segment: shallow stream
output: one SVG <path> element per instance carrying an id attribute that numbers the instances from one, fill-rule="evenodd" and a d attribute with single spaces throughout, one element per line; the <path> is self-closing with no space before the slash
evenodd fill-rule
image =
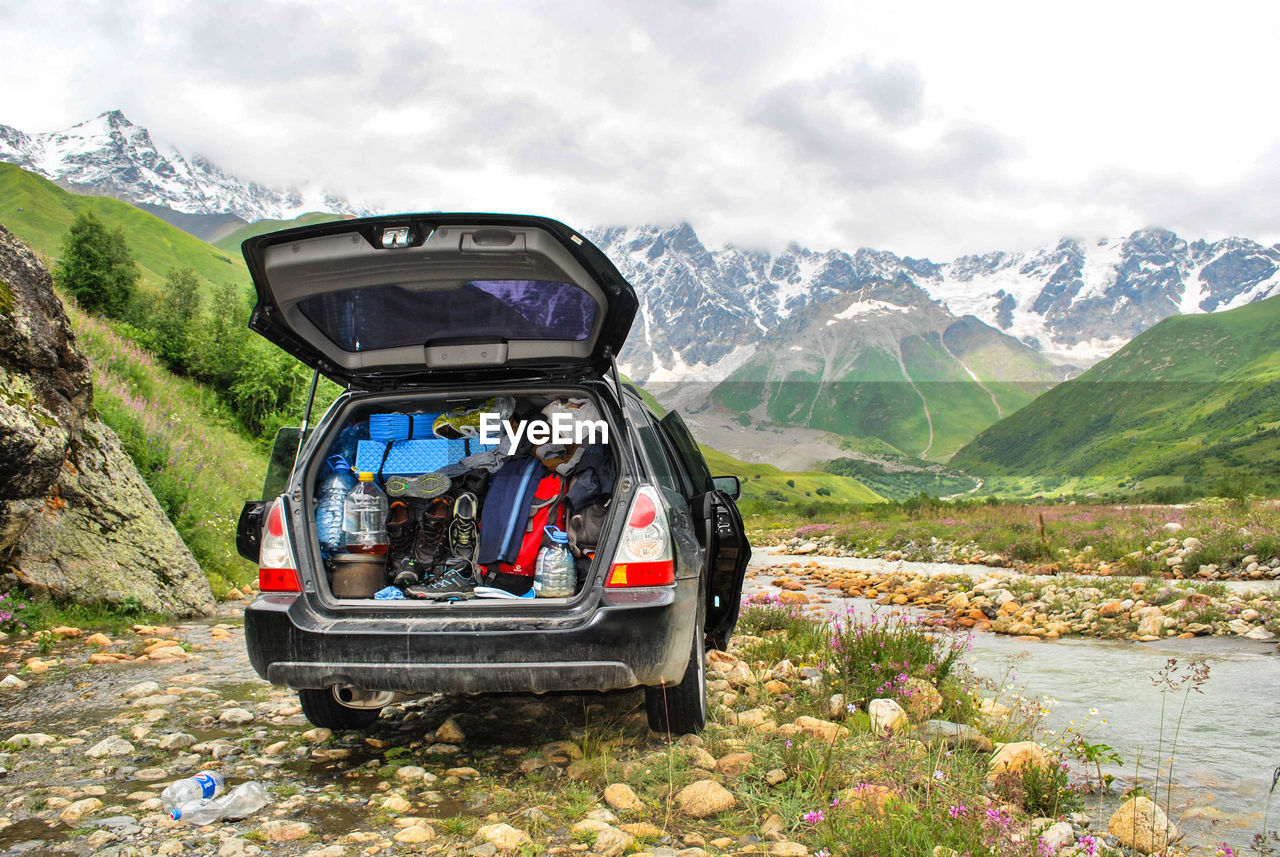
<path id="1" fill-rule="evenodd" d="M 1225 841 L 1238 848 L 1251 842 L 1254 831 L 1260 831 L 1275 768 L 1280 765 L 1280 657 L 1274 644 L 1219 637 L 1164 640 L 1147 644 L 1078 638 L 1036 642 L 985 632 L 972 635 L 972 666 L 979 675 L 1001 685 L 1001 696 L 1017 693 L 1039 700 L 1048 697 L 1047 745 L 1073 724 L 1081 728 L 1091 709 L 1097 709 L 1085 728 L 1086 740 L 1107 744 L 1119 752 L 1125 763 L 1102 768 L 1118 779 L 1109 801 L 1086 796 L 1085 811 L 1095 818 L 1095 828 L 1104 827 L 1119 793 L 1135 781 L 1135 761 L 1140 761 L 1138 780 L 1150 792 L 1160 740 L 1161 706 L 1166 707 L 1162 757 L 1168 760 L 1186 689 L 1163 693 L 1152 679 L 1172 657 L 1183 667 L 1200 659 L 1209 665 L 1209 678 L 1200 693 L 1190 692 L 1181 721 L 1173 767 L 1174 787 L 1171 815 L 1193 844 L 1204 845 Z M 989 574 L 993 570 L 978 566 L 815 557 L 814 561 L 842 568 L 880 572 Z M 844 598 L 821 589 L 828 602 L 819 606 L 839 614 L 848 609 L 860 614 L 888 608 L 865 599 Z M 806 557 L 787 557 L 761 549 L 752 563 L 759 567 Z M 763 574 L 748 583 L 748 591 L 774 591 Z M 1276 794 L 1269 827 L 1280 828 L 1280 794 Z M 1232 589 L 1255 587 L 1257 582 L 1231 582 Z M 1163 778 L 1159 803 L 1164 806 Z"/>

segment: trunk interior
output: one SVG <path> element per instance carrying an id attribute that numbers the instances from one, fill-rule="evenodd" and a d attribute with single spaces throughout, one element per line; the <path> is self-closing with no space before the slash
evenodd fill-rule
<path id="1" fill-rule="evenodd" d="M 575 604 L 584 598 L 602 572 L 604 546 L 615 505 L 613 498 L 621 466 L 613 440 L 617 435 L 616 419 L 589 387 L 544 385 L 468 391 L 354 395 L 340 400 L 322 422 L 309 450 L 305 480 L 309 525 L 299 547 L 311 555 L 318 597 L 338 609 L 410 610 L 449 607 L 522 610 Z M 362 516 L 348 496 L 352 486 L 369 491 L 353 474 L 336 475 L 344 463 L 357 473 L 369 473 L 386 506 L 385 537 L 377 538 L 377 513 Z M 545 574 L 538 571 L 540 553 L 545 556 Z"/>

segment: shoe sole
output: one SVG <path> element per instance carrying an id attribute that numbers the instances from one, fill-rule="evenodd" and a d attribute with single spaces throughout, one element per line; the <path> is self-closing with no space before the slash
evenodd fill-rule
<path id="1" fill-rule="evenodd" d="M 409 497 L 423 499 L 432 499 L 446 493 L 452 485 L 452 480 L 448 477 L 435 473 L 429 473 L 414 477 L 393 476 L 385 480 L 385 490 L 389 497 Z"/>

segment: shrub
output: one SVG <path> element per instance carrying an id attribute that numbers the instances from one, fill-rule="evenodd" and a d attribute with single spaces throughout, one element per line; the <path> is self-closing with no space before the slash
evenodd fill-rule
<path id="1" fill-rule="evenodd" d="M 129 304 L 137 286 L 139 272 L 126 243 L 122 227 L 111 233 L 88 208 L 78 214 L 66 233 L 61 259 L 54 273 L 55 284 L 75 297 L 80 306 L 87 310 L 119 317 Z"/>

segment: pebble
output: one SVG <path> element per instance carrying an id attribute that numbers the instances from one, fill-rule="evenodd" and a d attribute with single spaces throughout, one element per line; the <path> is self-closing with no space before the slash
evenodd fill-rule
<path id="1" fill-rule="evenodd" d="M 218 719 L 221 724 L 236 726 L 245 725 L 254 721 L 255 717 L 252 713 L 242 708 L 230 708 L 221 712 Z"/>

